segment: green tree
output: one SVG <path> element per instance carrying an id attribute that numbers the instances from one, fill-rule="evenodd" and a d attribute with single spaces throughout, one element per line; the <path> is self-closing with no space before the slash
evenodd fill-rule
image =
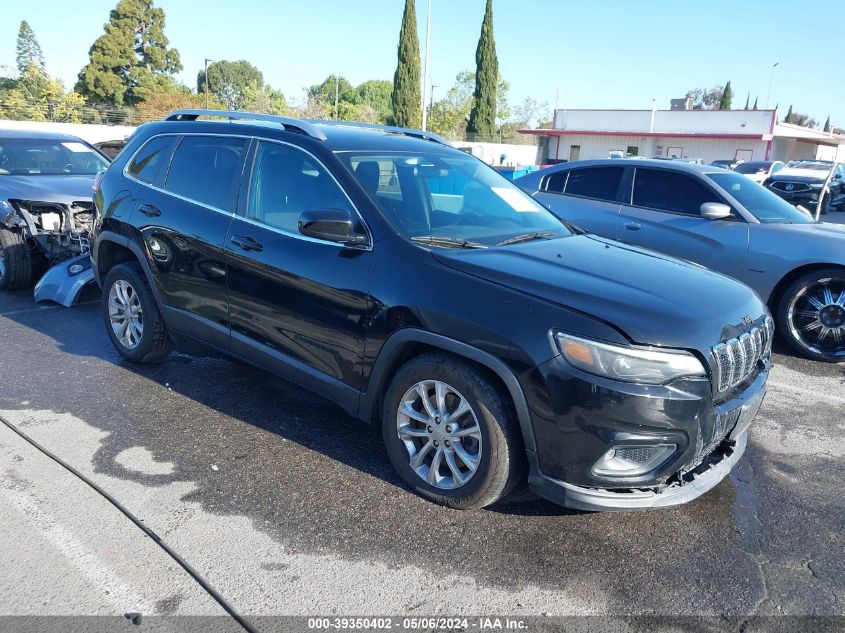
<path id="1" fill-rule="evenodd" d="M 33 30 L 25 19 L 20 24 L 16 45 L 16 61 L 19 72 L 23 74 L 30 63 L 34 63 L 40 70 L 44 71 L 45 64 L 42 50 L 36 38 Z"/>
<path id="2" fill-rule="evenodd" d="M 750 90 L 747 94 L 746 104 L 745 105 L 744 110 L 749 110 L 750 100 Z"/>
<path id="3" fill-rule="evenodd" d="M 76 89 L 90 101 L 118 105 L 133 105 L 156 93 L 176 90 L 172 76 L 182 69 L 177 49 L 169 48 L 169 41 L 164 34 L 165 16 L 163 9 L 153 7 L 153 0 L 119 0 L 104 28 L 106 32 L 96 40 L 89 51 L 89 63 L 80 71 Z"/>
<path id="4" fill-rule="evenodd" d="M 66 93 L 61 83 L 44 72 L 35 60 L 30 60 L 17 81 L 15 87 L 5 92 L 0 109 L 5 117 L 17 120 L 40 121 L 82 122 L 83 114 L 84 98 L 76 92 Z"/>
<path id="5" fill-rule="evenodd" d="M 340 116 L 341 104 L 342 100 L 341 96 L 353 88 L 352 84 L 343 76 L 331 75 L 322 82 L 306 88 L 306 97 L 309 102 L 319 103 L 327 115 L 334 119 L 335 113 L 335 100 L 338 99 L 338 119 Z"/>
<path id="6" fill-rule="evenodd" d="M 204 69 L 199 72 L 197 78 L 197 93 L 205 93 L 207 81 L 209 93 L 229 109 L 234 110 L 244 109 L 244 93 L 249 87 L 255 91 L 261 91 L 264 87 L 264 78 L 260 70 L 245 60 L 230 61 L 226 60 L 212 62 L 208 67 L 208 77 Z"/>
<path id="7" fill-rule="evenodd" d="M 240 103 L 241 109 L 253 112 L 278 115 L 283 116 L 289 114 L 290 110 L 286 99 L 283 93 L 268 86 L 259 87 L 255 84 L 250 84 L 243 89 L 242 94 L 242 98 Z"/>
<path id="8" fill-rule="evenodd" d="M 792 105 L 790 105 L 787 113 L 784 119 L 783 120 L 784 123 L 792 123 L 793 121 L 793 109 Z"/>
<path id="9" fill-rule="evenodd" d="M 373 114 L 365 109 L 370 108 L 375 114 L 376 118 L 375 122 L 384 123 L 392 119 L 392 105 L 391 100 L 393 89 L 393 83 L 387 80 L 369 80 L 344 92 L 341 97 L 342 101 L 359 110 L 360 116 L 369 116 Z"/>
<path id="10" fill-rule="evenodd" d="M 475 73 L 470 70 L 464 70 L 456 76 L 455 83 L 448 91 L 444 98 L 434 103 L 429 114 L 429 126 L 431 130 L 439 134 L 455 139 L 459 138 L 463 139 L 467 132 L 468 118 L 474 104 Z M 497 88 L 497 113 L 506 118 L 510 116 L 510 108 L 508 103 L 509 83 L 500 78 Z"/>
<path id="11" fill-rule="evenodd" d="M 732 103 L 733 93 L 730 80 L 725 84 L 719 103 L 718 110 L 730 110 Z"/>
<path id="12" fill-rule="evenodd" d="M 755 97 L 755 101 L 752 109 L 756 111 L 757 109 L 758 111 L 758 97 Z"/>
<path id="13" fill-rule="evenodd" d="M 828 133 L 831 131 L 830 116 L 828 115 L 823 128 L 823 131 Z"/>
<path id="14" fill-rule="evenodd" d="M 392 123 L 397 126 L 417 128 L 421 126 L 420 63 L 420 47 L 417 32 L 417 26 L 415 4 L 414 0 L 406 0 L 398 47 L 398 62 L 394 77 L 392 97 Z"/>
<path id="15" fill-rule="evenodd" d="M 498 65 L 493 28 L 493 21 L 492 0 L 487 0 L 486 8 L 476 53 L 476 68 L 474 103 L 470 115 L 467 129 L 470 134 L 482 137 L 492 136 L 496 132 L 497 102 L 497 89 L 499 80 Z"/>
<path id="16" fill-rule="evenodd" d="M 686 93 L 686 97 L 691 98 L 693 102 L 693 110 L 709 110 L 716 109 L 722 98 L 724 90 L 724 86 L 717 86 L 710 89 L 691 89 Z"/>
<path id="17" fill-rule="evenodd" d="M 791 123 L 797 125 L 805 127 L 814 128 L 818 125 L 816 120 L 809 116 L 809 115 L 797 112 L 793 112 L 791 118 Z"/>

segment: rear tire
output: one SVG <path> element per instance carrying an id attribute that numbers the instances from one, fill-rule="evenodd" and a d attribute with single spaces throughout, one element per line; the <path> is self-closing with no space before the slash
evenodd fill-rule
<path id="1" fill-rule="evenodd" d="M 13 231 L 5 227 L 0 227 L 0 289 L 7 290 L 14 290 L 26 288 L 32 286 L 34 275 L 32 254 L 23 235 L 18 231 Z"/>
<path id="2" fill-rule="evenodd" d="M 118 353 L 131 362 L 145 364 L 157 363 L 163 361 L 169 353 L 172 344 L 157 304 L 145 275 L 139 264 L 131 263 L 123 263 L 115 266 L 108 272 L 103 284 L 103 300 L 102 309 L 107 332 Z"/>
<path id="3" fill-rule="evenodd" d="M 477 509 L 491 505 L 508 494 L 523 476 L 525 456 L 521 433 L 509 402 L 501 395 L 500 388 L 478 367 L 458 357 L 443 353 L 428 353 L 411 359 L 398 370 L 385 396 L 382 417 L 383 438 L 392 464 L 408 486 L 418 494 L 439 504 L 456 509 Z M 422 393 L 429 394 L 428 404 L 423 404 Z"/>

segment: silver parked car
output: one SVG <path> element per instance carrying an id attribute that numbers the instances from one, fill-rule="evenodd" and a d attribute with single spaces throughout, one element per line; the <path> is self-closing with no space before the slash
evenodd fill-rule
<path id="1" fill-rule="evenodd" d="M 781 335 L 798 352 L 810 358 L 828 362 L 845 361 L 845 226 L 816 223 L 784 200 L 740 174 L 717 167 L 686 164 L 673 161 L 646 160 L 622 164 L 613 160 L 592 160 L 555 166 L 525 176 L 516 182 L 558 216 L 588 232 L 692 261 L 740 280 L 755 290 L 768 304 L 777 321 Z"/>

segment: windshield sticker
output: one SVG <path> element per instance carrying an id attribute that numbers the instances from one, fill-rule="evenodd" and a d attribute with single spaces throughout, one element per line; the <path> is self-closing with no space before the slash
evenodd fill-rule
<path id="1" fill-rule="evenodd" d="M 513 189 L 501 187 L 493 187 L 492 190 L 514 210 L 521 213 L 530 212 L 538 212 L 537 208 L 527 196 L 519 191 Z"/>
<path id="2" fill-rule="evenodd" d="M 62 142 L 61 145 L 65 148 L 72 152 L 77 153 L 89 153 L 90 149 L 83 144 L 78 142 Z"/>

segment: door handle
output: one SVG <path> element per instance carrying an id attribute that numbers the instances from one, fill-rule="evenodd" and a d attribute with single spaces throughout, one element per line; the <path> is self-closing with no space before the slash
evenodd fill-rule
<path id="1" fill-rule="evenodd" d="M 263 251 L 263 246 L 253 238 L 248 236 L 233 236 L 230 241 L 240 248 L 246 251 L 251 251 L 258 252 Z"/>
<path id="2" fill-rule="evenodd" d="M 637 231 L 641 229 L 642 227 L 641 223 L 635 222 L 625 222 L 624 224 L 625 228 L 631 231 Z"/>
<path id="3" fill-rule="evenodd" d="M 157 217 L 161 215 L 160 209 L 154 205 L 150 204 L 144 204 L 139 207 L 139 211 L 146 216 L 151 217 Z"/>

